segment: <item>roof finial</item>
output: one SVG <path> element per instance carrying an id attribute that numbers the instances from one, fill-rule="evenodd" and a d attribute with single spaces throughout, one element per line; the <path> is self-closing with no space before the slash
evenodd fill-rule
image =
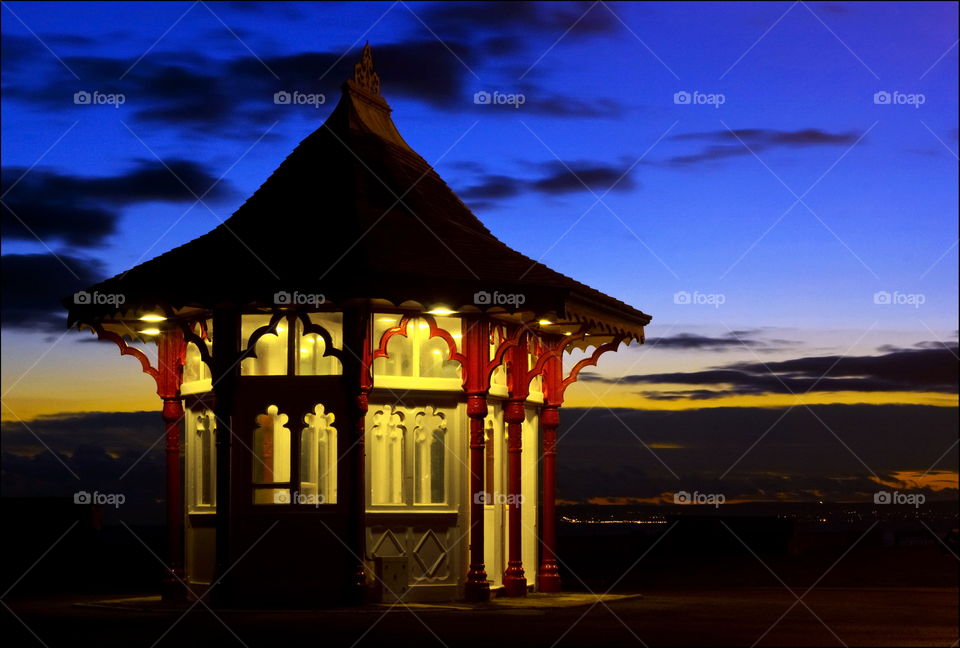
<path id="1" fill-rule="evenodd" d="M 358 86 L 371 93 L 376 95 L 380 95 L 380 79 L 374 69 L 372 53 L 372 49 L 368 41 L 363 48 L 360 61 L 354 65 L 354 81 Z"/>

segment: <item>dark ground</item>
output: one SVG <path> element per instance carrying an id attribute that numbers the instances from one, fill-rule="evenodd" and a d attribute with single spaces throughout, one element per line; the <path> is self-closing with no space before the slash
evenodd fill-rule
<path id="1" fill-rule="evenodd" d="M 615 601 L 602 605 L 555 609 L 467 610 L 374 607 L 319 611 L 281 612 L 217 611 L 218 618 L 199 606 L 180 620 L 181 612 L 151 612 L 80 607 L 73 604 L 92 597 L 60 597 L 50 600 L 21 600 L 9 603 L 19 620 L 5 610 L 3 634 L 9 647 L 34 645 L 119 647 L 142 646 L 274 646 L 285 643 L 330 646 L 525 646 L 636 645 L 693 646 L 824 646 L 944 646 L 957 645 L 957 590 L 948 588 L 904 589 L 815 589 L 803 601 L 790 609 L 796 599 L 783 588 L 661 590 L 645 592 L 643 598 Z"/>
<path id="2" fill-rule="evenodd" d="M 295 611 L 209 611 L 200 605 L 189 611 L 146 605 L 125 608 L 90 606 L 105 599 L 154 594 L 163 568 L 150 551 L 163 555 L 162 528 L 77 525 L 43 555 L 72 523 L 70 516 L 47 516 L 34 524 L 9 527 L 4 539 L 2 631 L 6 646 L 251 646 L 294 644 L 329 646 L 574 646 L 578 645 L 711 646 L 957 646 L 958 562 L 955 548 L 941 542 L 944 532 L 955 527 L 955 519 L 865 521 L 854 524 L 801 524 L 760 517 L 689 518 L 662 525 L 560 524 L 558 541 L 564 590 L 586 594 L 608 592 L 643 595 L 592 606 L 472 609 L 422 606 L 372 607 Z"/>

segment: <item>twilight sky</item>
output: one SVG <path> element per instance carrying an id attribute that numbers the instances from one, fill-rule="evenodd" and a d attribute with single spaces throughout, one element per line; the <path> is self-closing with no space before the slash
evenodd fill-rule
<path id="1" fill-rule="evenodd" d="M 568 393 L 570 406 L 663 411 L 843 404 L 938 406 L 929 421 L 955 422 L 957 399 L 957 4 L 936 2 L 832 3 L 463 3 L 4 3 L 2 8 L 3 420 L 9 425 L 61 413 L 153 410 L 158 407 L 149 379 L 111 347 L 81 342 L 87 335 L 65 334 L 58 298 L 193 239 L 226 219 L 330 112 L 365 40 L 369 41 L 398 129 L 500 239 L 535 259 L 654 315 L 647 345 L 609 356 Z M 279 90 L 311 97 L 313 104 L 275 104 Z M 956 489 L 956 445 L 945 459 Z M 923 471 L 922 459 L 886 471 Z M 949 448 L 931 442 L 928 465 Z M 898 455 L 896 435 L 888 436 L 889 455 Z M 475 104 L 477 92 L 489 92 L 494 101 Z"/>

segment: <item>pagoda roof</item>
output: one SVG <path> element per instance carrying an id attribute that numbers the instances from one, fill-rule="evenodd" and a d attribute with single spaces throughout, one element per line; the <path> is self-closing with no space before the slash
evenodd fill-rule
<path id="1" fill-rule="evenodd" d="M 593 334 L 621 335 L 642 341 L 649 315 L 525 256 L 496 238 L 396 130 L 367 45 L 351 79 L 343 85 L 340 101 L 323 125 L 303 140 L 253 195 L 235 213 L 210 232 L 87 289 L 91 293 L 123 295 L 122 306 L 78 304 L 68 297 L 69 324 L 110 320 L 159 309 L 175 315 L 227 306 L 251 309 L 275 307 L 277 293 L 324 296 L 320 310 L 363 300 L 376 307 L 426 310 L 440 306 L 461 312 L 484 312 L 542 317 L 586 324 Z"/>

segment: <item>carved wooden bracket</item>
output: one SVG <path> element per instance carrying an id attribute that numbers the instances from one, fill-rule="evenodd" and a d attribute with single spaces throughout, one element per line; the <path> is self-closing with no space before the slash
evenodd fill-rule
<path id="1" fill-rule="evenodd" d="M 157 385 L 158 396 L 160 391 L 160 371 L 151 365 L 150 360 L 142 351 L 128 345 L 126 341 L 119 335 L 111 331 L 107 331 L 100 324 L 92 323 L 83 323 L 95 332 L 99 340 L 111 341 L 119 348 L 121 355 L 129 355 L 135 358 L 140 362 L 143 373 L 152 377 Z"/>
<path id="2" fill-rule="evenodd" d="M 179 398 L 179 392 L 182 381 L 182 369 L 185 362 L 185 344 L 179 328 L 162 332 L 159 340 L 158 367 L 153 367 L 148 357 L 140 350 L 130 346 L 122 336 L 103 328 L 102 324 L 83 322 L 102 340 L 112 341 L 120 351 L 121 355 L 129 355 L 137 359 L 141 366 L 143 372 L 153 378 L 157 387 L 156 392 L 165 402 Z"/>
<path id="3" fill-rule="evenodd" d="M 605 353 L 616 350 L 624 339 L 624 336 L 616 336 L 613 340 L 597 347 L 591 356 L 583 359 L 575 364 L 568 375 L 560 381 L 558 395 L 558 404 L 562 403 L 564 393 L 567 387 L 575 382 L 580 372 L 585 368 L 589 366 L 596 366 L 601 356 Z"/>

